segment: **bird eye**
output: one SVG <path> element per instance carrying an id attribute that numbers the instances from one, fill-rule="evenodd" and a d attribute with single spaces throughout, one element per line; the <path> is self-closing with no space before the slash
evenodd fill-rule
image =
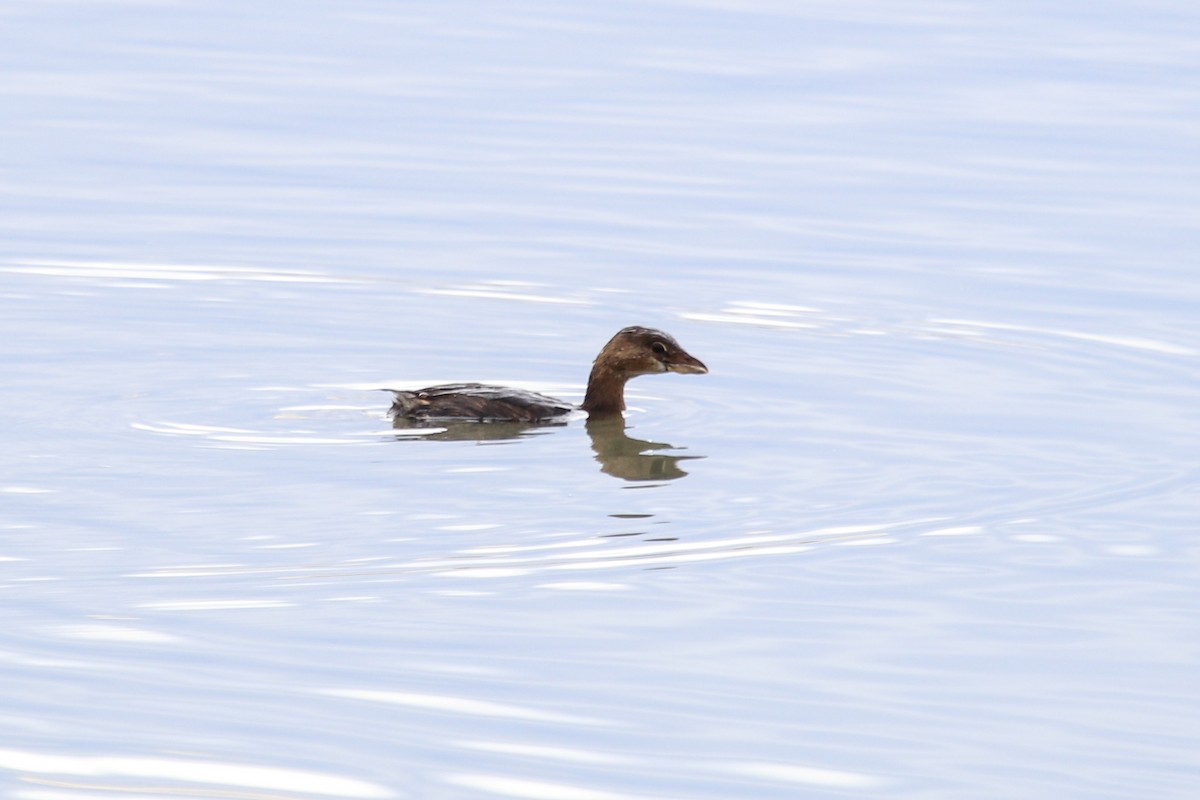
<path id="1" fill-rule="evenodd" d="M 667 351 L 667 348 L 665 344 L 659 341 L 655 341 L 651 346 L 653 352 L 658 355 L 666 355 Z"/>

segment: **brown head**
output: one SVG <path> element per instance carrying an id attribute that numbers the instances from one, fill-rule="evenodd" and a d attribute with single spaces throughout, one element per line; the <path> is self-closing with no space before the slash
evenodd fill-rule
<path id="1" fill-rule="evenodd" d="M 666 372 L 686 374 L 705 374 L 708 370 L 703 363 L 685 351 L 673 337 L 659 330 L 636 326 L 621 329 L 604 347 L 595 359 L 589 380 L 587 393 L 581 407 L 593 416 L 619 413 L 625 409 L 623 394 L 625 382 L 636 376 Z"/>

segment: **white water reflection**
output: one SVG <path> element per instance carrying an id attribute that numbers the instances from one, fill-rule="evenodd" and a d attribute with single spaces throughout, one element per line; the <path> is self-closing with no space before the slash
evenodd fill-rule
<path id="1" fill-rule="evenodd" d="M 68 638 L 114 642 L 145 643 L 171 643 L 180 641 L 180 638 L 172 634 L 120 625 L 110 625 L 90 624 L 88 625 L 64 626 L 57 631 L 58 635 Z"/>
<path id="2" fill-rule="evenodd" d="M 0 768 L 28 775 L 50 775 L 92 779 L 85 783 L 68 784 L 59 788 L 100 792 L 107 796 L 114 791 L 143 797 L 145 786 L 112 784 L 114 780 L 151 780 L 176 782 L 180 787 L 211 786 L 229 787 L 224 791 L 261 790 L 290 793 L 299 797 L 319 796 L 345 798 L 391 798 L 397 795 L 384 787 L 358 780 L 307 771 L 198 760 L 110 756 L 77 756 L 41 753 L 35 750 L 0 750 Z M 151 787 L 152 792 L 174 793 L 174 787 Z M 23 797 L 35 797 L 33 793 L 23 792 Z"/>
<path id="3" fill-rule="evenodd" d="M 343 437 L 338 438 L 316 436 L 303 432 L 281 435 L 244 429 L 227 428 L 189 423 L 179 423 L 162 421 L 156 424 L 138 423 L 130 424 L 133 429 L 170 436 L 201 437 L 209 441 L 251 445 L 274 446 L 293 445 L 297 446 L 320 445 L 353 445 L 365 443 L 363 439 Z M 358 435 L 378 439 L 379 433 L 371 430 Z"/>
<path id="4" fill-rule="evenodd" d="M 616 538 L 601 538 L 589 533 L 583 537 L 533 545 L 501 544 L 472 546 L 406 561 L 384 557 L 358 558 L 343 564 L 257 565 L 249 563 L 165 566 L 128 575 L 134 578 L 166 579 L 174 584 L 181 579 L 260 575 L 293 580 L 360 578 L 428 574 L 459 579 L 489 580 L 556 572 L 597 571 L 675 567 L 701 562 L 770 557 L 802 553 L 819 546 L 858 546 L 896 544 L 899 540 L 893 534 L 912 536 L 920 521 L 881 525 L 850 526 L 789 533 L 750 532 L 744 535 L 692 541 L 642 541 L 622 546 Z M 288 606 L 280 600 L 221 600 L 151 603 L 142 607 L 178 610 L 202 610 Z M 624 584 L 599 581 L 556 581 L 539 584 L 543 588 L 572 589 L 589 591 L 619 589 Z M 502 523 L 436 525 L 435 530 L 464 533 L 502 529 Z M 921 532 L 915 535 L 944 536 L 982 533 L 979 528 L 953 528 Z"/>
<path id="5" fill-rule="evenodd" d="M 649 800 L 648 796 L 616 793 L 592 789 L 584 786 L 572 785 L 498 775 L 468 774 L 453 773 L 445 777 L 447 783 L 490 795 L 521 798 L 528 800 Z"/>
<path id="6" fill-rule="evenodd" d="M 281 608 L 294 605 L 290 602 L 279 600 L 247 599 L 209 599 L 201 601 L 175 601 L 148 603 L 142 604 L 142 608 L 157 610 L 176 611 L 198 611 L 233 610 L 272 608 Z M 212 575 L 211 571 L 186 571 L 174 573 L 178 576 L 185 576 Z"/>
<path id="7" fill-rule="evenodd" d="M 500 741 L 461 741 L 452 743 L 460 748 L 542 759 L 590 764 L 619 765 L 631 763 L 632 759 L 611 754 L 567 747 Z"/>
<path id="8" fill-rule="evenodd" d="M 175 281 L 205 281 L 226 280 L 286 283 L 344 283 L 352 279 L 320 275 L 312 272 L 212 265 L 184 264 L 151 264 L 90 261 L 68 261 L 28 259 L 18 263 L 0 266 L 0 273 L 25 274 L 64 278 L 76 278 L 92 281 L 104 279 Z"/>
<path id="9" fill-rule="evenodd" d="M 1115 336 L 1104 334 L 1044 328 L 1014 324 L 952 319 L 935 319 L 930 322 L 939 326 L 945 326 L 945 332 L 957 335 L 980 335 L 986 331 L 1006 331 L 1072 339 L 1174 356 L 1193 357 L 1200 355 L 1200 350 L 1174 343 L 1142 338 Z"/>
<path id="10" fill-rule="evenodd" d="M 433 288 L 417 290 L 422 294 L 480 298 L 507 301 L 577 305 L 587 305 L 593 302 L 588 300 L 539 294 L 528 291 L 538 285 L 514 281 L 491 281 L 480 285 L 445 288 Z"/>
<path id="11" fill-rule="evenodd" d="M 609 726 L 615 724 L 611 721 L 558 713 L 541 709 L 467 698 L 385 690 L 355 689 L 321 689 L 316 691 L 326 696 L 394 705 L 399 705 L 439 712 L 472 716 L 497 717 L 515 720 L 562 724 L 576 726 Z"/>
<path id="12" fill-rule="evenodd" d="M 804 765 L 775 763 L 741 762 L 740 763 L 718 764 L 717 768 L 731 773 L 804 786 L 846 790 L 866 790 L 886 788 L 887 781 L 871 776 Z"/>

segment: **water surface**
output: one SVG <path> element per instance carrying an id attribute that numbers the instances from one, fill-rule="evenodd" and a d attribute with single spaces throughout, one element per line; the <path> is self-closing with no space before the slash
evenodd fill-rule
<path id="1" fill-rule="evenodd" d="M 35 800 L 154 797 L 422 798 L 1191 797 L 1200 774 L 1196 521 L 1200 507 L 1197 308 L 1197 14 L 1185 4 L 732 4 L 684 1 L 591 5 L 16 3 L 5 9 L 0 219 L 1 484 L 0 785 L 5 796 Z M 578 401 L 595 351 L 625 324 L 661 326 L 710 367 L 710 375 L 648 377 L 632 382 L 624 430 L 563 426 L 426 435 L 390 426 L 385 388 L 464 380 L 508 383 Z"/>

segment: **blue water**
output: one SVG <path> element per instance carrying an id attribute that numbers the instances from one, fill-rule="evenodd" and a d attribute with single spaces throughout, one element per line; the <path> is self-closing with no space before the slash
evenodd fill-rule
<path id="1" fill-rule="evenodd" d="M 148 3 L 12 3 L 0 13 L 0 585 L 0 794 L 20 800 L 119 798 L 552 798 L 558 800 L 859 797 L 1191 798 L 1200 782 L 1200 547 L 1200 337 L 1198 13 L 1185 3 L 1094 5 L 644 2 L 602 4 Z M 614 331 L 630 323 L 663 327 L 710 367 L 710 375 L 647 377 L 631 382 L 625 431 L 590 432 L 582 420 L 514 435 L 393 430 L 380 389 L 467 379 L 508 383 L 579 401 L 591 358 Z"/>

